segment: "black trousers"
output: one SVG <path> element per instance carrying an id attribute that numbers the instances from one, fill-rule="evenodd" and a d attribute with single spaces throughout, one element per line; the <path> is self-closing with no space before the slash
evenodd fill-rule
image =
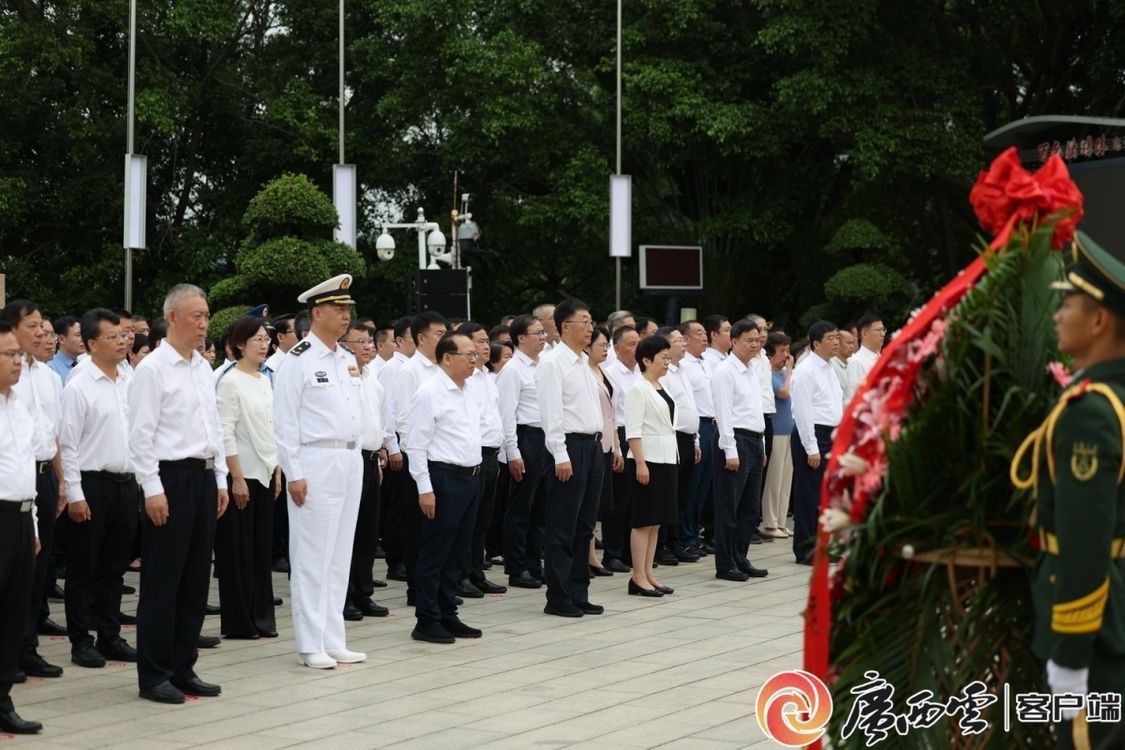
<path id="1" fill-rule="evenodd" d="M 28 654 L 36 650 L 39 643 L 37 633 L 38 624 L 47 618 L 49 614 L 47 595 L 50 582 L 48 574 L 51 564 L 58 497 L 58 481 L 51 464 L 36 476 L 36 494 L 35 502 L 37 518 L 37 525 L 41 548 L 36 556 L 28 609 L 24 621 L 23 653 Z"/>
<path id="2" fill-rule="evenodd" d="M 89 642 L 91 631 L 96 632 L 99 642 L 110 643 L 121 635 L 119 617 L 122 594 L 123 575 L 130 562 L 138 522 L 137 485 L 130 475 L 115 476 L 100 472 L 83 472 L 81 478 L 83 492 L 90 510 L 90 520 L 69 526 L 69 557 L 65 596 L 66 625 L 71 644 Z"/>
<path id="3" fill-rule="evenodd" d="M 215 538 L 217 489 L 213 471 L 176 467 L 161 463 L 160 476 L 168 502 L 169 516 L 164 526 L 155 526 L 146 513 L 142 517 L 143 538 L 140 598 L 138 605 L 137 644 L 139 685 L 151 688 L 172 677 L 190 678 L 197 656 L 196 644 L 204 619 L 209 585 L 211 556 Z"/>
<path id="4" fill-rule="evenodd" d="M 599 441 L 585 440 L 567 437 L 565 445 L 574 473 L 566 483 L 559 481 L 554 472 L 554 461 L 548 479 L 550 486 L 546 503 L 545 564 L 544 568 L 547 584 L 546 599 L 551 604 L 587 603 L 590 576 L 589 565 L 589 546 L 597 520 L 604 469 L 604 455 Z"/>
<path id="5" fill-rule="evenodd" d="M 369 451 L 364 450 L 362 454 L 364 458 L 360 505 L 356 524 L 347 594 L 347 601 L 354 604 L 372 597 L 375 591 L 373 569 L 379 538 L 381 504 L 380 469 L 378 463 L 378 451 Z"/>
<path id="6" fill-rule="evenodd" d="M 764 467 L 764 448 L 762 440 L 745 435 L 734 434 L 739 460 L 739 470 L 731 471 L 726 468 L 726 455 L 722 449 L 716 449 L 714 456 L 714 545 L 716 549 L 715 562 L 717 571 L 744 570 L 750 567 L 747 552 L 753 532 L 761 515 L 761 477 Z"/>
<path id="7" fill-rule="evenodd" d="M 18 669 L 32 586 L 33 571 L 35 566 L 34 541 L 35 534 L 31 512 L 19 512 L 19 504 L 8 501 L 0 501 L 0 614 L 0 664 L 0 711 L 13 711 L 10 691 Z"/>
<path id="8" fill-rule="evenodd" d="M 764 434 L 765 448 L 765 460 L 767 467 L 771 457 L 772 451 L 772 446 L 774 434 L 771 414 L 764 414 L 765 426 Z M 766 480 L 766 471 L 762 472 L 762 495 L 764 496 Z M 762 519 L 760 515 L 754 528 L 760 526 Z"/>
<path id="9" fill-rule="evenodd" d="M 402 561 L 405 565 L 408 594 L 415 591 L 415 575 L 420 548 L 423 522 L 425 518 L 420 508 L 417 486 L 409 471 L 409 461 L 404 452 L 404 460 L 401 481 L 401 497 L 397 508 L 395 528 L 398 539 L 401 546 Z"/>
<path id="10" fill-rule="evenodd" d="M 486 537 L 493 521 L 493 508 L 497 491 L 499 474 L 498 449 L 483 447 L 481 470 L 479 477 L 480 485 L 480 499 L 474 523 L 474 531 L 464 575 L 474 581 L 481 581 L 485 578 L 483 565 Z"/>
<path id="11" fill-rule="evenodd" d="M 490 523 L 485 540 L 485 549 L 487 557 L 502 556 L 504 548 L 504 523 L 511 486 L 511 479 L 507 463 L 498 461 L 498 473 L 494 495 L 494 500 Z"/>
<path id="12" fill-rule="evenodd" d="M 544 497 L 547 490 L 546 475 L 554 466 L 545 447 L 545 437 L 542 430 L 519 427 L 518 431 L 518 447 L 524 463 L 524 475 L 521 481 L 512 481 L 505 518 L 504 533 L 504 548 L 505 570 L 508 575 L 518 575 L 526 571 L 534 575 L 542 572 L 541 562 L 543 543 L 544 513 Z"/>
<path id="13" fill-rule="evenodd" d="M 694 485 L 695 457 L 695 435 L 678 431 L 676 433 L 679 460 L 677 478 L 677 522 L 670 524 L 662 524 L 659 533 L 660 548 L 675 551 L 683 546 L 680 537 L 680 524 L 679 519 L 684 507 L 689 503 L 690 493 Z"/>
<path id="14" fill-rule="evenodd" d="M 821 485 L 831 447 L 831 427 L 816 426 L 815 431 L 817 443 L 821 456 L 820 466 L 814 470 L 807 463 L 808 455 L 801 443 L 798 431 L 794 429 L 790 440 L 792 450 L 794 485 L 791 497 L 794 516 L 794 526 L 793 549 L 796 559 L 801 562 L 810 558 L 815 550 L 817 523 Z"/>
<path id="15" fill-rule="evenodd" d="M 273 504 L 273 516 L 272 559 L 276 561 L 283 560 L 288 560 L 288 538 L 289 534 L 288 511 L 288 504 L 286 495 L 287 481 L 283 473 L 281 479 L 282 494 Z"/>
<path id="16" fill-rule="evenodd" d="M 480 487 L 479 476 L 438 467 L 431 462 L 429 472 L 436 500 L 436 512 L 432 520 L 422 515 L 420 539 L 414 579 L 416 618 L 421 621 L 438 621 L 456 616 L 457 610 L 455 602 L 456 590 L 471 543 L 479 501 Z"/>
<path id="17" fill-rule="evenodd" d="M 225 513 L 216 523 L 214 553 L 220 600 L 220 632 L 228 636 L 251 637 L 276 631 L 271 568 L 273 547 L 274 489 L 273 480 L 267 486 L 254 479 L 246 478 L 250 499 L 245 508 L 239 509 L 232 498 Z M 233 485 L 228 477 L 228 489 Z"/>
<path id="18" fill-rule="evenodd" d="M 405 517 L 404 510 L 407 503 L 417 504 L 417 495 L 408 496 L 406 490 L 410 479 L 408 469 L 406 453 L 402 452 L 403 465 L 401 471 L 387 470 L 381 489 L 383 540 L 386 566 L 389 571 L 405 561 L 404 535 L 405 531 Z"/>
<path id="19" fill-rule="evenodd" d="M 631 489 L 636 477 L 627 470 L 613 475 L 613 505 L 602 516 L 602 528 L 603 562 L 614 559 L 627 563 L 631 562 L 629 538 L 631 530 L 630 523 Z M 617 427 L 623 455 L 629 453 L 624 427 Z"/>

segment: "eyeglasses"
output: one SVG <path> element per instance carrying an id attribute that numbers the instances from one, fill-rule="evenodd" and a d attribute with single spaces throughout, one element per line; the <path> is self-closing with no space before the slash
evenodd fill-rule
<path id="1" fill-rule="evenodd" d="M 480 356 L 479 352 L 474 351 L 472 352 L 450 352 L 449 354 L 456 356 L 463 356 L 472 361 L 478 360 Z"/>
<path id="2" fill-rule="evenodd" d="M 261 344 L 267 344 L 271 341 L 269 336 L 262 336 L 258 335 L 260 336 L 255 336 L 248 339 L 248 342 L 256 343 Z"/>
<path id="3" fill-rule="evenodd" d="M 369 347 L 374 346 L 374 342 L 369 339 L 364 340 L 344 340 L 340 343 L 348 344 L 356 346 L 360 346 Z"/>
<path id="4" fill-rule="evenodd" d="M 548 334 L 545 330 L 541 330 L 536 332 L 528 332 L 528 335 L 536 336 L 542 338 L 546 338 Z"/>
<path id="5" fill-rule="evenodd" d="M 277 333 L 279 336 L 292 334 L 295 332 L 291 329 L 277 329 Z"/>
<path id="6" fill-rule="evenodd" d="M 575 320 L 567 320 L 562 322 L 576 324 L 589 328 L 593 328 L 594 324 L 592 319 L 579 319 Z"/>

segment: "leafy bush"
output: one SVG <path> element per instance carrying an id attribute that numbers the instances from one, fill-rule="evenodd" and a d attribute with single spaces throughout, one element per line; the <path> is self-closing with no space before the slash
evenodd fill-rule
<path id="1" fill-rule="evenodd" d="M 286 236 L 313 240 L 328 236 L 332 230 L 338 226 L 338 215 L 330 199 L 304 175 L 287 173 L 267 183 L 250 202 L 242 220 L 249 230 L 248 241 L 255 244 L 269 239 Z"/>
<path id="2" fill-rule="evenodd" d="M 218 347 L 220 339 L 227 327 L 254 306 L 247 304 L 237 304 L 222 308 L 212 313 L 208 330 L 208 336 L 213 339 Z M 224 353 L 220 350 L 217 354 L 219 360 L 223 359 Z"/>
<path id="3" fill-rule="evenodd" d="M 363 276 L 367 265 L 361 255 L 344 244 L 327 241 L 317 242 L 290 237 L 281 237 L 251 246 L 244 246 L 236 261 L 236 265 L 249 287 L 282 288 L 308 288 L 338 273 L 350 273 L 354 276 Z"/>
<path id="4" fill-rule="evenodd" d="M 827 302 L 834 314 L 846 318 L 853 318 L 868 311 L 875 310 L 893 317 L 903 309 L 913 296 L 913 289 L 907 280 L 897 271 L 881 263 L 860 263 L 841 269 L 825 282 L 824 289 Z"/>
<path id="5" fill-rule="evenodd" d="M 839 256 L 843 256 L 864 251 L 876 251 L 880 255 L 893 249 L 891 241 L 876 225 L 866 219 L 859 218 L 846 221 L 836 232 L 825 248 L 826 252 Z"/>
<path id="6" fill-rule="evenodd" d="M 215 283 L 209 291 L 208 297 L 210 305 L 214 307 L 226 306 L 234 300 L 247 298 L 249 291 L 246 278 L 240 276 L 233 276 L 221 280 Z"/>

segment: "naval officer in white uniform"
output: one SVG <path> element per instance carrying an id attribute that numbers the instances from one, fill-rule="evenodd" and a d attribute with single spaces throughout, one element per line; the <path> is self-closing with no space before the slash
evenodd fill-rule
<path id="1" fill-rule="evenodd" d="M 334 668 L 338 662 L 351 663 L 366 660 L 366 654 L 347 650 L 343 616 L 354 536 L 361 496 L 363 466 L 360 448 L 362 375 L 354 355 L 337 343 L 348 329 L 354 303 L 348 291 L 353 277 L 343 273 L 308 290 L 297 298 L 311 309 L 311 334 L 290 350 L 274 381 L 275 428 L 279 462 L 286 477 L 289 500 L 291 595 L 294 628 L 300 664 L 315 668 Z"/>

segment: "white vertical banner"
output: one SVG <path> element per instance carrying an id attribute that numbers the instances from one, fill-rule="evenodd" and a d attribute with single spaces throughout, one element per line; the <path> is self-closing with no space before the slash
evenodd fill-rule
<path id="1" fill-rule="evenodd" d="M 147 157 L 143 155 L 125 154 L 125 182 L 123 244 L 123 248 L 142 249 L 146 248 L 146 207 Z"/>
<path id="2" fill-rule="evenodd" d="M 627 258 L 631 256 L 631 175 L 610 175 L 610 238 L 609 249 L 610 257 Z"/>
<path id="3" fill-rule="evenodd" d="M 346 244 L 354 250 L 356 246 L 357 218 L 356 195 L 356 176 L 355 165 L 349 164 L 336 164 L 333 168 L 333 201 L 338 214 L 339 225 L 334 231 L 334 240 Z"/>

